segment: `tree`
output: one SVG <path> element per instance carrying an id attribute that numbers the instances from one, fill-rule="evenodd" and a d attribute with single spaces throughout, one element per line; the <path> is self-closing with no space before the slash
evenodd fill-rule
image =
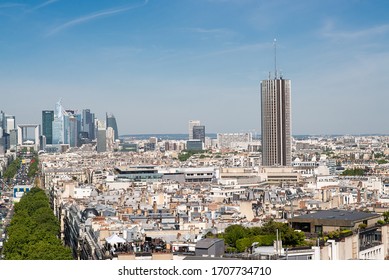
<path id="1" fill-rule="evenodd" d="M 11 162 L 5 171 L 3 175 L 4 178 L 8 179 L 8 180 L 13 178 L 16 174 L 18 169 L 19 168 L 21 163 L 20 158 L 17 158 Z"/>
<path id="2" fill-rule="evenodd" d="M 236 241 L 240 239 L 246 237 L 247 233 L 248 232 L 246 228 L 240 225 L 230 225 L 225 229 L 224 234 L 223 236 L 225 241 L 228 245 L 232 247 L 236 247 Z"/>
<path id="3" fill-rule="evenodd" d="M 283 242 L 284 245 L 289 246 L 295 246 L 300 245 L 304 242 L 305 238 L 305 234 L 302 232 L 294 231 L 294 230 L 290 228 L 285 232 L 284 232 L 281 238 Z"/>
<path id="4" fill-rule="evenodd" d="M 274 235 L 260 235 L 256 236 L 253 236 L 247 237 L 237 240 L 236 245 L 238 252 L 243 252 L 245 251 L 252 246 L 253 243 L 257 242 L 257 246 L 272 246 L 275 239 L 276 239 Z"/>
<path id="5" fill-rule="evenodd" d="M 279 238 L 282 240 L 284 246 L 295 246 L 303 244 L 303 243 L 305 239 L 305 234 L 301 232 L 296 231 L 290 227 L 285 223 L 275 222 L 272 220 L 264 224 L 261 228 L 261 234 L 266 235 L 275 235 L 277 232 L 278 229 Z"/>
<path id="6" fill-rule="evenodd" d="M 60 230 L 58 221 L 51 210 L 48 198 L 43 190 L 38 188 L 32 188 L 29 193 L 28 191 L 15 206 L 15 212 L 9 227 L 7 228 L 9 238 L 4 245 L 4 251 L 5 259 L 10 260 L 68 260 L 72 259 L 72 254 L 70 248 L 63 246 L 61 241 L 58 237 Z"/>
<path id="7" fill-rule="evenodd" d="M 364 176 L 366 172 L 366 170 L 364 169 L 359 168 L 356 168 L 352 169 L 348 169 L 343 171 L 341 175 L 346 176 Z"/>
<path id="8" fill-rule="evenodd" d="M 384 221 L 385 223 L 389 223 L 389 211 L 387 211 L 383 213 Z"/>

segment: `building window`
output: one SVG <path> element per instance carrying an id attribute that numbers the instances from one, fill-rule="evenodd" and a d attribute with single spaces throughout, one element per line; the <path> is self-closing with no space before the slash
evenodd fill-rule
<path id="1" fill-rule="evenodd" d="M 320 234 L 322 234 L 323 229 L 322 226 L 323 225 L 315 225 L 315 233 Z"/>

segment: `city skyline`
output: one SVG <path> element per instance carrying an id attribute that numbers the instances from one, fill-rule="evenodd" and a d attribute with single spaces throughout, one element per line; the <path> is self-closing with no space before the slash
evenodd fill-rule
<path id="1" fill-rule="evenodd" d="M 0 4 L 0 29 L 4 35 L 0 42 L 0 91 L 2 95 L 1 110 L 16 117 L 17 124 L 41 123 L 41 110 L 53 110 L 52 105 L 62 96 L 64 109 L 91 108 L 98 119 L 104 119 L 106 112 L 112 112 L 116 117 L 121 134 L 164 133 L 186 133 L 188 119 L 203 120 L 209 132 L 261 132 L 259 84 L 273 68 L 273 39 L 277 38 L 279 70 L 293 81 L 292 109 L 293 113 L 292 134 L 389 134 L 384 105 L 387 100 L 384 74 L 388 67 L 389 53 L 386 49 L 389 31 L 389 24 L 386 14 L 389 4 L 384 1 L 365 2 L 355 1 L 297 1 L 292 4 L 284 1 L 236 1 L 232 0 L 176 1 L 163 2 L 155 1 L 85 1 L 81 4 L 75 1 L 50 0 L 25 3 L 17 1 Z"/>

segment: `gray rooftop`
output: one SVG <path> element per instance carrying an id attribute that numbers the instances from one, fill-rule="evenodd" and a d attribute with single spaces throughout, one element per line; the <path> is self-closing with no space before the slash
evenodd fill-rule
<path id="1" fill-rule="evenodd" d="M 198 241 L 197 240 L 196 247 L 197 249 L 202 248 L 208 249 L 209 248 L 216 243 L 223 241 L 222 239 L 212 238 L 204 238 L 206 239 L 202 239 Z"/>
<path id="2" fill-rule="evenodd" d="M 380 214 L 374 213 L 370 213 L 359 211 L 350 211 L 335 209 L 332 209 L 328 210 L 323 210 L 312 213 L 294 217 L 291 219 L 294 221 L 310 219 L 323 220 L 334 220 L 355 221 L 370 219 L 380 217 Z"/>

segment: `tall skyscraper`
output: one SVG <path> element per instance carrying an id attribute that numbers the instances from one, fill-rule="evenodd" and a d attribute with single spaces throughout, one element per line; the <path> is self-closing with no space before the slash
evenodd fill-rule
<path id="1" fill-rule="evenodd" d="M 291 81 L 277 76 L 277 72 L 276 55 L 275 56 L 275 78 L 261 81 L 261 126 L 262 148 L 262 165 L 267 166 L 287 166 L 291 165 Z"/>
<path id="2" fill-rule="evenodd" d="M 203 125 L 194 126 L 193 127 L 193 140 L 201 140 L 204 144 L 205 142 L 205 126 Z"/>
<path id="3" fill-rule="evenodd" d="M 78 130 L 77 117 L 74 115 L 70 115 L 68 121 L 69 119 L 69 141 L 70 147 L 77 147 L 78 145 Z"/>
<path id="4" fill-rule="evenodd" d="M 119 139 L 118 132 L 117 124 L 115 116 L 112 113 L 108 114 L 107 112 L 106 117 L 106 122 L 107 128 L 110 127 L 114 130 L 114 140 L 115 140 Z"/>
<path id="5" fill-rule="evenodd" d="M 106 152 L 107 150 L 107 134 L 106 125 L 103 120 L 98 122 L 97 135 L 97 144 L 96 148 L 97 152 Z"/>
<path id="6" fill-rule="evenodd" d="M 289 166 L 291 162 L 291 81 L 276 77 L 275 79 L 263 80 L 261 83 L 261 104 L 262 116 L 261 125 L 262 147 L 262 164 L 265 166 L 272 166 L 276 165 L 283 166 Z"/>
<path id="7" fill-rule="evenodd" d="M 0 138 L 0 145 L 3 149 L 1 150 L 5 151 L 10 149 L 10 135 L 11 131 L 15 129 L 16 122 L 15 120 L 15 116 L 5 114 L 5 112 L 1 111 L 0 116 L 0 131 L 1 129 Z"/>
<path id="8" fill-rule="evenodd" d="M 16 125 L 15 116 L 5 114 L 2 110 L 1 112 L 0 115 L 1 123 L 0 123 L 2 130 L 3 128 L 3 133 L 7 133 L 9 134 L 11 130 L 15 129 L 16 127 Z"/>
<path id="9" fill-rule="evenodd" d="M 200 126 L 200 121 L 198 120 L 190 120 L 189 123 L 189 130 L 188 128 L 189 136 L 189 140 L 193 140 L 193 127 L 196 126 Z"/>
<path id="10" fill-rule="evenodd" d="M 64 117 L 63 113 L 64 111 L 60 99 L 56 104 L 54 114 L 54 119 L 52 123 L 52 144 L 64 144 Z"/>
<path id="11" fill-rule="evenodd" d="M 46 110 L 42 111 L 42 136 L 43 134 L 46 138 L 46 144 L 53 144 L 53 131 L 52 126 L 54 118 L 54 111 L 52 110 Z"/>
<path id="12" fill-rule="evenodd" d="M 95 131 L 95 117 L 94 113 L 92 113 L 91 114 L 90 109 L 84 109 L 82 112 L 82 131 L 88 133 L 88 138 L 89 140 L 93 140 L 96 138 Z"/>

